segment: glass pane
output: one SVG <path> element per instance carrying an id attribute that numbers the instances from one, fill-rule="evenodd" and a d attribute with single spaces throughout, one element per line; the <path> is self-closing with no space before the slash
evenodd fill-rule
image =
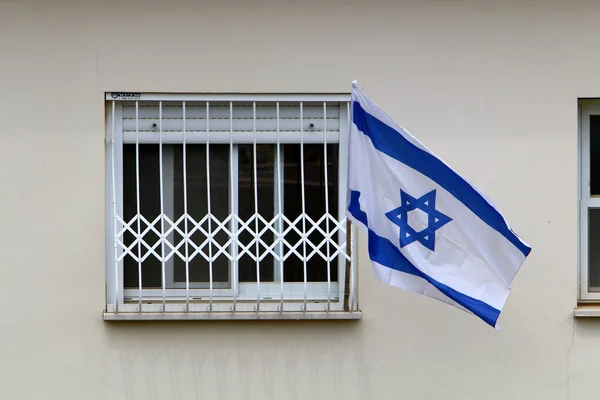
<path id="1" fill-rule="evenodd" d="M 589 280 L 589 291 L 600 291 L 600 209 L 589 209 L 589 240 L 588 250 Z"/>
<path id="2" fill-rule="evenodd" d="M 590 118 L 590 189 L 592 195 L 600 195 L 600 115 L 591 115 Z"/>
<path id="3" fill-rule="evenodd" d="M 140 210 L 145 219 L 152 223 L 160 214 L 159 146 L 155 144 L 139 145 L 140 195 Z M 174 222 L 184 214 L 183 177 L 183 147 L 179 145 L 163 145 L 163 174 L 164 206 L 165 212 Z M 188 214 L 198 222 L 207 214 L 206 149 L 205 145 L 187 145 L 187 156 Z M 222 221 L 229 215 L 229 188 L 228 184 L 229 170 L 229 145 L 211 145 L 211 202 L 212 214 Z M 134 144 L 125 144 L 123 148 L 123 173 L 124 217 L 127 222 L 137 214 L 136 191 L 136 156 Z M 142 287 L 147 288 L 160 288 L 162 284 L 162 264 L 154 255 L 150 255 L 142 264 Z M 205 282 L 191 287 L 208 287 L 209 273 L 208 261 L 201 255 L 196 255 L 189 264 L 190 282 Z M 213 264 L 213 282 L 217 283 L 216 287 L 229 287 L 229 261 L 222 254 Z M 185 263 L 176 253 L 166 265 L 166 276 L 172 276 L 175 284 L 185 284 Z M 138 288 L 138 263 L 130 256 L 124 258 L 124 284 L 126 288 Z M 151 247 L 159 241 L 159 236 L 151 231 L 144 235 L 143 240 Z M 197 230 L 191 238 L 198 247 L 207 238 Z M 169 239 L 174 244 L 181 242 L 182 236 L 175 231 Z M 224 244 L 228 239 L 228 235 L 221 231 L 216 238 L 218 242 Z M 133 234 L 127 233 L 124 238 L 125 245 L 129 246 L 134 242 Z M 158 254 L 162 253 L 160 244 L 154 251 Z M 185 246 L 178 248 L 181 254 L 185 255 Z M 148 250 L 142 245 L 141 252 L 143 256 Z M 184 232 L 184 221 L 177 226 Z M 160 232 L 160 220 L 154 227 Z M 141 224 L 141 231 L 146 230 L 146 224 Z M 201 226 L 207 230 L 209 226 L 207 222 Z M 167 288 L 173 286 L 167 278 Z M 189 246 L 189 254 L 193 253 L 194 248 Z M 208 247 L 204 247 L 203 251 L 208 255 Z M 165 252 L 170 252 L 169 247 L 165 245 Z M 194 227 L 188 223 L 189 231 Z M 213 255 L 218 251 L 214 246 Z M 137 230 L 137 224 L 131 228 Z M 212 229 L 217 229 L 213 222 Z"/>
<path id="4" fill-rule="evenodd" d="M 159 171 L 159 146 L 152 144 L 139 145 L 140 191 L 140 207 L 141 213 L 150 223 L 160 214 L 160 190 L 158 181 Z M 124 206 L 123 211 L 125 221 L 130 221 L 137 213 L 136 186 L 136 149 L 134 144 L 124 144 L 123 149 L 123 198 Z M 142 264 L 142 284 L 144 288 L 160 288 L 162 284 L 162 273 L 161 262 L 151 254 Z M 138 288 L 138 263 L 127 255 L 124 259 L 124 284 L 125 288 Z M 160 238 L 150 230 L 143 239 L 151 248 Z M 128 248 L 134 241 L 133 235 L 128 232 L 124 236 L 124 243 Z M 141 255 L 145 254 L 148 250 L 142 244 Z M 142 223 L 139 230 L 143 231 L 148 227 Z M 160 255 L 160 245 L 154 252 Z M 137 224 L 133 224 L 132 230 L 137 230 Z M 156 224 L 156 229 L 160 231 L 160 223 Z M 137 246 L 132 251 L 137 254 Z"/>
<path id="5" fill-rule="evenodd" d="M 324 146 L 319 144 L 304 145 L 305 191 L 305 206 L 306 214 L 315 222 L 325 214 L 325 199 Z M 302 201 L 300 145 L 294 144 L 284 145 L 284 212 L 287 218 L 293 222 L 302 212 Z M 328 201 L 329 213 L 337 217 L 338 213 L 338 150 L 337 145 L 328 145 L 327 149 L 328 193 Z M 327 262 L 317 253 L 307 262 L 307 282 L 327 282 Z M 302 260 L 293 254 L 284 262 L 284 278 L 286 282 L 304 282 L 304 269 Z M 325 237 L 316 230 L 308 238 L 315 246 L 322 242 Z M 292 230 L 284 237 L 289 243 L 294 244 L 300 240 L 300 236 Z M 331 282 L 338 280 L 338 270 L 336 262 L 330 262 Z M 327 256 L 327 246 L 323 245 L 319 250 Z M 306 250 L 307 254 L 312 253 L 312 248 L 307 243 Z M 326 223 L 322 222 L 319 227 L 326 232 Z M 329 254 L 333 254 L 335 250 L 334 246 L 329 246 Z M 302 226 L 300 221 L 296 226 L 301 232 Z M 301 255 L 303 250 L 301 244 L 297 249 Z M 310 230 L 310 225 L 306 224 L 306 230 Z M 332 223 L 329 230 L 333 228 Z"/>
<path id="6" fill-rule="evenodd" d="M 257 145 L 258 212 L 268 223 L 274 218 L 274 209 L 275 145 Z M 243 221 L 250 219 L 255 213 L 255 192 L 253 144 L 238 145 L 238 162 L 239 168 L 238 199 L 239 207 L 238 214 Z M 240 282 L 257 282 L 256 261 L 246 254 L 240 258 L 238 266 Z M 261 282 L 272 282 L 274 278 L 275 260 L 271 255 L 264 258 L 260 263 L 259 269 Z M 242 245 L 247 247 L 253 239 L 256 227 L 259 232 L 266 227 L 261 221 L 256 225 L 256 219 L 249 225 L 249 229 L 239 233 L 239 239 Z M 274 241 L 274 234 L 267 231 L 260 237 L 269 247 Z M 255 254 L 257 247 L 253 243 L 249 250 L 250 254 Z M 266 250 L 264 246 L 260 244 L 259 253 L 263 254 Z M 238 251 L 242 251 L 241 247 Z"/>
<path id="7" fill-rule="evenodd" d="M 206 144 L 200 144 L 186 145 L 187 183 L 187 212 L 198 224 L 208 213 L 208 194 L 206 167 Z M 210 187 L 211 213 L 221 222 L 225 220 L 229 214 L 229 183 L 230 179 L 229 162 L 230 153 L 228 145 L 210 145 L 209 151 L 210 157 Z M 183 146 L 177 145 L 174 150 L 174 217 L 177 221 L 184 213 L 183 156 Z M 189 270 L 190 282 L 210 282 L 210 264 L 202 254 L 197 254 L 189 263 Z M 214 283 L 229 281 L 229 261 L 225 254 L 221 253 L 212 263 Z M 186 283 L 186 263 L 178 256 L 174 257 L 174 279 L 176 283 Z M 198 248 L 206 240 L 206 236 L 197 229 L 190 237 Z M 222 248 L 230 237 L 221 229 L 216 235 L 216 240 Z M 213 257 L 220 249 L 214 245 L 209 249 L 210 243 L 200 250 L 207 256 L 212 253 Z M 174 244 L 179 243 L 184 238 L 179 234 L 175 233 Z M 200 226 L 208 232 L 209 224 L 207 220 Z M 218 227 L 212 220 L 210 228 L 213 233 Z M 190 245 L 187 250 L 190 255 L 196 250 Z M 185 225 L 183 221 L 177 226 L 184 232 Z M 185 256 L 185 245 L 178 250 Z M 188 231 L 193 230 L 193 225 L 188 221 Z M 208 287 L 208 285 L 195 285 L 195 287 Z M 229 224 L 225 228 L 230 229 Z"/>

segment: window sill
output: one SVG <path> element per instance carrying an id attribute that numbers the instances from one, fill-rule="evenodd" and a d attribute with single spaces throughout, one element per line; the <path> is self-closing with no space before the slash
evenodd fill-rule
<path id="1" fill-rule="evenodd" d="M 574 317 L 579 318 L 596 318 L 600 317 L 600 303 L 579 303 L 574 310 Z"/>
<path id="2" fill-rule="evenodd" d="M 104 321 L 141 321 L 196 320 L 200 321 L 217 320 L 225 321 L 230 320 L 332 320 L 360 320 L 362 317 L 362 311 L 347 312 L 334 311 L 330 312 L 286 312 L 282 313 L 274 312 L 244 312 L 228 313 L 222 312 L 204 313 L 176 313 L 172 312 L 164 313 L 122 313 L 104 312 L 103 317 Z"/>

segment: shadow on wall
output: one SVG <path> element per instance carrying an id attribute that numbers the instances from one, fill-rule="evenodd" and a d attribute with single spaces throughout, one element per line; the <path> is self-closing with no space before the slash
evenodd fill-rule
<path id="1" fill-rule="evenodd" d="M 171 399 L 239 399 L 343 399 L 373 397 L 369 372 L 369 359 L 365 351 L 363 329 L 358 321 L 189 321 L 182 322 L 166 321 L 162 322 L 114 322 L 105 324 L 109 348 L 119 357 L 120 370 L 112 372 L 122 384 L 124 399 Z"/>

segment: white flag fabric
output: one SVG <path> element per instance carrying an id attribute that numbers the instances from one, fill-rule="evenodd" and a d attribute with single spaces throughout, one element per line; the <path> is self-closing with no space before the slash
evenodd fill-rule
<path id="1" fill-rule="evenodd" d="M 476 315 L 494 328 L 509 294 L 512 281 L 532 248 L 513 232 L 500 212 L 481 192 L 454 171 L 409 133 L 395 122 L 369 99 L 354 82 L 352 93 L 348 182 L 349 192 L 348 215 L 368 234 L 368 250 L 375 274 L 381 281 L 400 288 L 420 293 L 453 305 Z"/>

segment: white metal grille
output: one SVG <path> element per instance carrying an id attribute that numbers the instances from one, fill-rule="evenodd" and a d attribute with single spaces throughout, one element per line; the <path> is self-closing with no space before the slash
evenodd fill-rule
<path id="1" fill-rule="evenodd" d="M 168 317 L 255 318 L 311 318 L 318 315 L 343 318 L 357 310 L 353 249 L 354 233 L 345 217 L 346 191 L 347 140 L 349 118 L 348 97 L 344 95 L 212 95 L 108 94 L 107 171 L 107 250 L 107 303 L 105 319 L 142 318 L 159 314 Z"/>

